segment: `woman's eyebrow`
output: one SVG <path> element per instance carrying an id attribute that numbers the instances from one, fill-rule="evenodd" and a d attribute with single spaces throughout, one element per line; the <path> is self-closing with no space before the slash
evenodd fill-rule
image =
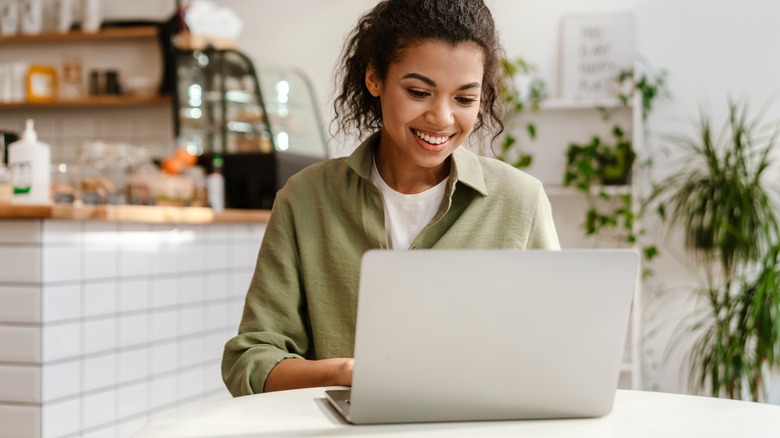
<path id="1" fill-rule="evenodd" d="M 417 73 L 410 73 L 402 77 L 405 79 L 415 79 L 419 80 L 432 87 L 435 87 L 436 85 L 435 81 L 421 74 Z M 478 88 L 482 86 L 479 82 L 473 82 L 471 83 L 465 84 L 459 87 L 458 90 L 464 90 L 474 88 Z"/>

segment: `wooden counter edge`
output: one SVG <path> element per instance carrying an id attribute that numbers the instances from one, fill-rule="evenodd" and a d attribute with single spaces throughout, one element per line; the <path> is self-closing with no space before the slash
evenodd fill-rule
<path id="1" fill-rule="evenodd" d="M 0 205 L 0 219 L 54 219 L 77 220 L 100 220 L 124 222 L 167 223 L 263 223 L 268 222 L 270 215 L 270 210 L 252 210 L 230 209 L 216 213 L 209 208 L 197 207 L 144 206 L 136 205 L 108 205 L 86 206 L 58 205 Z"/>

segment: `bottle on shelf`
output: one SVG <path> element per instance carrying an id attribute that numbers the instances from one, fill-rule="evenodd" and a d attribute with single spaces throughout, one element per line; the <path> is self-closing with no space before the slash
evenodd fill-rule
<path id="1" fill-rule="evenodd" d="M 9 145 L 8 160 L 11 175 L 13 190 L 12 204 L 50 204 L 51 160 L 51 153 L 49 145 L 38 140 L 37 134 L 34 128 L 34 123 L 32 119 L 26 119 L 26 126 L 21 139 Z"/>
<path id="2" fill-rule="evenodd" d="M 224 179 L 222 172 L 223 158 L 219 155 L 215 155 L 212 162 L 212 172 L 207 177 L 207 188 L 209 205 L 214 212 L 220 212 L 224 210 L 225 206 L 225 186 Z"/>

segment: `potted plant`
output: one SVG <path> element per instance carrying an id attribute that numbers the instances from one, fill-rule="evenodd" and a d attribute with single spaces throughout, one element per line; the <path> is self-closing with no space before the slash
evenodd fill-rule
<path id="1" fill-rule="evenodd" d="M 634 246 L 645 231 L 639 224 L 644 208 L 645 200 L 639 198 L 637 188 L 628 188 L 632 183 L 632 173 L 637 166 L 636 160 L 637 155 L 632 145 L 630 135 L 617 123 L 612 129 L 612 140 L 605 140 L 598 136 L 593 136 L 588 144 L 571 143 L 566 152 L 566 166 L 564 176 L 564 185 L 574 187 L 586 197 L 588 204 L 583 227 L 587 236 L 607 234 L 618 240 Z M 629 107 L 632 97 L 638 94 L 641 98 L 642 121 L 646 119 L 656 98 L 669 95 L 666 89 L 666 71 L 662 70 L 656 74 L 648 73 L 636 74 L 632 68 L 619 72 L 615 80 L 619 91 L 618 100 L 622 107 Z M 642 247 L 645 260 L 651 260 L 658 255 L 657 246 L 650 244 Z M 601 107 L 600 111 L 604 120 L 609 121 L 614 110 Z M 644 167 L 650 167 L 650 161 L 640 164 Z M 645 267 L 644 274 L 648 275 L 651 271 Z M 614 188 L 610 186 L 626 186 Z"/>
<path id="2" fill-rule="evenodd" d="M 778 254 L 780 230 L 773 190 L 768 187 L 767 171 L 771 168 L 773 152 L 779 132 L 777 124 L 763 125 L 760 118 L 748 119 L 747 106 L 730 102 L 728 120 L 719 134 L 714 131 L 708 118 L 703 116 L 696 137 L 674 136 L 670 140 L 687 152 L 683 166 L 655 186 L 651 198 L 656 204 L 660 218 L 670 227 L 678 227 L 683 231 L 685 248 L 702 271 L 702 285 L 695 291 L 702 299 L 697 302 L 701 311 L 680 335 L 692 335 L 696 339 L 688 352 L 692 388 L 698 390 L 708 389 L 711 395 L 742 399 L 747 394 L 757 402 L 763 395 L 763 377 L 766 370 L 780 367 L 780 280 Z"/>
<path id="3" fill-rule="evenodd" d="M 527 111 L 536 112 L 540 110 L 542 101 L 548 97 L 545 83 L 542 79 L 535 76 L 536 69 L 522 58 L 516 58 L 512 60 L 506 59 L 502 60 L 502 79 L 500 93 L 505 103 L 504 132 L 499 144 L 499 151 L 494 151 L 497 158 L 521 169 L 530 166 L 533 161 L 533 154 L 519 147 L 514 126 L 522 114 Z M 535 139 L 537 134 L 536 125 L 533 121 L 526 121 L 524 130 L 531 140 Z"/>

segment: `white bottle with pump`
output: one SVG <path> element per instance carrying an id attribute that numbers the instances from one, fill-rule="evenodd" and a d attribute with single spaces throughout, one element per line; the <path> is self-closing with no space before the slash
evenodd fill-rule
<path id="1" fill-rule="evenodd" d="M 11 183 L 13 187 L 12 204 L 31 204 L 46 205 L 50 204 L 51 180 L 51 152 L 48 144 L 38 141 L 37 134 L 34 129 L 34 123 L 32 119 L 27 119 L 25 129 L 20 140 L 10 144 L 8 151 L 8 162 L 11 173 Z"/>

